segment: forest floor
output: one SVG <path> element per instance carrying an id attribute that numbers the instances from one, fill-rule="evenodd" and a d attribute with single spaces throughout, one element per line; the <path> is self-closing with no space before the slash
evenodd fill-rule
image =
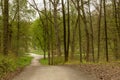
<path id="1" fill-rule="evenodd" d="M 77 66 L 80 70 L 80 71 L 89 73 L 90 74 L 95 74 L 97 78 L 97 80 L 120 80 L 120 63 L 118 62 L 114 62 L 112 63 L 108 63 L 104 64 L 106 63 L 96 64 L 82 64 L 78 66 Z"/>
<path id="2" fill-rule="evenodd" d="M 66 65 L 52 66 L 48 66 L 42 65 L 39 63 L 39 59 L 43 58 L 44 57 L 36 54 L 31 54 L 32 57 L 33 55 L 33 59 L 31 65 L 27 66 L 20 74 L 13 78 L 15 79 L 12 80 L 120 80 L 120 63 L 107 63 L 105 64 L 106 63 L 98 64 L 88 64 L 72 65 Z"/>
<path id="3" fill-rule="evenodd" d="M 31 65 L 26 67 L 20 74 L 13 78 L 15 79 L 12 80 L 97 80 L 95 76 L 95 75 L 87 73 L 88 72 L 82 72 L 76 68 L 72 68 L 74 67 L 64 65 L 60 66 L 44 66 L 39 63 L 39 58 L 40 60 L 43 56 L 38 55 L 34 54 L 31 54 L 32 57 L 33 55 L 33 59 Z"/>

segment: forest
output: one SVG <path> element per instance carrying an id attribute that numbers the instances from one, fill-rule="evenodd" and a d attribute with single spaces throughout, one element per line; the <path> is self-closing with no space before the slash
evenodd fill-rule
<path id="1" fill-rule="evenodd" d="M 79 65 L 83 66 L 81 69 L 92 67 L 99 67 L 102 65 L 111 65 L 109 70 L 115 65 L 116 65 L 120 68 L 120 54 L 120 0 L 0 0 L 0 80 L 13 80 L 11 79 L 4 79 L 7 77 L 11 74 L 19 73 L 24 68 L 28 65 L 30 65 L 33 58 L 33 57 L 29 56 L 28 57 L 29 53 L 33 53 L 37 55 L 43 55 L 43 59 L 42 57 L 39 62 L 42 64 L 49 65 Z M 119 80 L 120 78 L 116 79 L 109 78 L 105 79 L 104 77 L 104 79 L 100 77 L 100 79 L 101 80 Z M 99 79 L 95 79 L 95 80 L 99 80 Z"/>

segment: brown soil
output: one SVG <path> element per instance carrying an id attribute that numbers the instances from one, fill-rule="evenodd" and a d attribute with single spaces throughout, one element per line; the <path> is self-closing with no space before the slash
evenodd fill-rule
<path id="1" fill-rule="evenodd" d="M 92 74 L 96 75 L 97 79 L 98 80 L 120 80 L 120 64 L 118 63 L 109 63 L 105 64 L 83 64 L 85 65 L 81 64 L 79 67 L 80 71 L 86 72 Z"/>

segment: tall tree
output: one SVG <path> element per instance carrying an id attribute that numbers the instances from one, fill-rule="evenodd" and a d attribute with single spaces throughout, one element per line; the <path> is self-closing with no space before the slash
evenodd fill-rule
<path id="1" fill-rule="evenodd" d="M 16 52 L 18 52 L 15 54 L 19 55 L 19 46 L 20 34 L 20 8 L 19 4 L 20 6 L 19 0 L 17 0 L 17 48 Z"/>
<path id="2" fill-rule="evenodd" d="M 48 20 L 47 9 L 46 0 L 43 0 L 44 4 L 45 15 L 45 19 L 46 23 L 45 28 L 46 38 L 48 38 L 47 42 L 46 46 L 47 44 L 48 54 L 48 64 L 50 65 L 51 64 L 50 61 L 50 43 L 49 39 L 50 41 L 49 29 L 48 24 Z M 44 56 L 45 56 L 45 55 L 44 54 Z"/>
<path id="3" fill-rule="evenodd" d="M 62 8 L 63 20 L 64 33 L 64 49 L 65 61 L 66 63 L 68 60 L 68 54 L 66 53 L 67 51 L 66 38 L 66 22 L 65 9 L 64 0 L 61 0 L 62 4 Z"/>
<path id="4" fill-rule="evenodd" d="M 58 16 L 57 13 L 58 15 L 57 11 L 58 12 L 57 8 L 58 6 L 59 0 L 52 0 L 54 1 L 51 0 L 52 4 L 53 4 L 54 12 L 53 11 L 54 17 L 54 23 L 55 33 L 56 41 L 56 45 L 57 49 L 56 49 L 59 56 L 61 56 L 61 47 L 60 37 L 59 34 L 60 36 L 59 32 L 61 31 L 59 31 L 58 18 L 57 20 Z"/>
<path id="5" fill-rule="evenodd" d="M 81 21 L 80 18 L 81 20 L 80 15 L 81 15 L 80 10 L 80 2 L 81 1 L 77 0 L 77 5 L 78 17 L 78 23 L 79 35 L 79 45 L 80 57 L 80 62 L 82 62 L 82 39 L 81 32 L 81 28 L 80 23 L 81 25 Z"/>
<path id="6" fill-rule="evenodd" d="M 69 51 L 70 39 L 70 5 L 69 0 L 67 0 L 67 6 L 68 18 L 68 22 L 67 20 L 68 26 L 68 36 L 67 43 L 67 47 L 66 54 L 69 55 Z"/>
<path id="7" fill-rule="evenodd" d="M 109 61 L 108 52 L 108 32 L 107 34 L 108 30 L 107 32 L 107 26 L 106 13 L 106 0 L 103 0 L 104 12 L 104 21 L 105 33 L 105 46 L 106 52 L 105 50 L 106 56 L 106 61 L 108 62 Z"/>
<path id="8" fill-rule="evenodd" d="M 2 25 L 0 25 L 0 50 L 2 53 L 2 34 L 3 36 L 2 31 Z M 0 0 L 0 6 L 2 14 L 3 16 L 3 0 Z M 0 24 L 2 21 L 2 16 L 0 16 Z"/>
<path id="9" fill-rule="evenodd" d="M 93 23 L 92 19 L 91 10 L 90 11 L 91 7 L 90 4 L 90 0 L 88 0 L 88 6 L 89 10 L 90 22 L 90 27 L 91 33 L 90 34 L 91 40 L 91 44 L 92 48 L 91 46 L 92 52 L 93 62 L 95 62 L 94 55 L 94 36 L 93 27 Z"/>
<path id="10" fill-rule="evenodd" d="M 117 11 L 117 1 L 116 0 L 112 0 L 113 8 L 114 20 L 117 33 L 116 39 L 114 39 L 115 53 L 116 60 L 118 60 L 119 55 L 118 51 L 119 53 L 118 49 L 119 51 L 119 46 L 117 45 L 120 45 L 116 43 L 119 42 L 120 38 L 120 33 L 119 20 L 119 8 Z"/>
<path id="11" fill-rule="evenodd" d="M 53 25 L 50 21 L 49 25 L 50 23 L 50 36 L 51 34 L 50 39 L 50 44 L 51 56 L 51 60 L 50 58 L 51 62 L 51 65 L 55 64 L 54 63 L 54 59 L 53 46 L 54 45 L 53 40 L 53 33 L 54 35 L 53 29 Z M 52 7 L 51 0 L 49 0 L 49 7 L 50 13 L 49 16 L 50 14 L 50 19 L 52 19 Z"/>
<path id="12" fill-rule="evenodd" d="M 100 41 L 101 34 L 100 36 L 101 28 L 101 20 L 102 8 L 102 0 L 100 0 L 99 15 L 98 20 L 98 50 L 97 55 L 98 53 L 97 58 L 99 62 L 100 54 L 100 45 L 101 39 Z"/>
<path id="13" fill-rule="evenodd" d="M 46 53 L 47 45 L 47 41 L 46 30 L 47 32 L 45 22 L 43 20 L 40 12 L 41 12 L 38 7 L 36 2 L 34 1 L 36 0 L 33 0 L 34 5 L 33 5 L 29 2 L 28 2 L 30 5 L 31 6 L 36 10 L 39 16 L 39 20 L 41 21 L 43 30 L 43 36 L 44 42 L 43 49 L 42 49 L 44 53 L 44 59 L 46 59 Z M 44 5 L 44 7 L 45 7 L 45 6 Z M 41 43 L 41 42 L 40 41 L 40 43 Z M 41 45 L 41 47 L 42 47 L 42 46 Z"/>
<path id="14" fill-rule="evenodd" d="M 81 0 L 81 6 L 83 17 L 83 22 L 85 27 L 85 31 L 86 41 L 86 48 L 87 46 L 86 51 L 86 61 L 89 61 L 89 35 L 87 22 L 85 10 L 84 4 L 84 0 Z"/>
<path id="15" fill-rule="evenodd" d="M 3 51 L 4 55 L 7 55 L 8 53 L 8 43 L 9 45 L 8 41 L 9 29 L 9 0 L 4 0 L 3 13 L 3 22 L 4 30 L 3 37 L 4 35 L 3 40 Z"/>

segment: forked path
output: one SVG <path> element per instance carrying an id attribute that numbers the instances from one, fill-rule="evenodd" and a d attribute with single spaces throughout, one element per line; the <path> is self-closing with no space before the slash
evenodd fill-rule
<path id="1" fill-rule="evenodd" d="M 30 55 L 34 57 L 32 61 L 30 66 L 26 67 L 23 71 L 24 72 L 22 72 L 12 80 L 96 80 L 95 77 L 89 74 L 88 74 L 81 72 L 78 70 L 65 66 L 43 66 L 39 64 L 39 59 L 43 57 L 42 56 L 30 53 L 32 54 Z"/>

